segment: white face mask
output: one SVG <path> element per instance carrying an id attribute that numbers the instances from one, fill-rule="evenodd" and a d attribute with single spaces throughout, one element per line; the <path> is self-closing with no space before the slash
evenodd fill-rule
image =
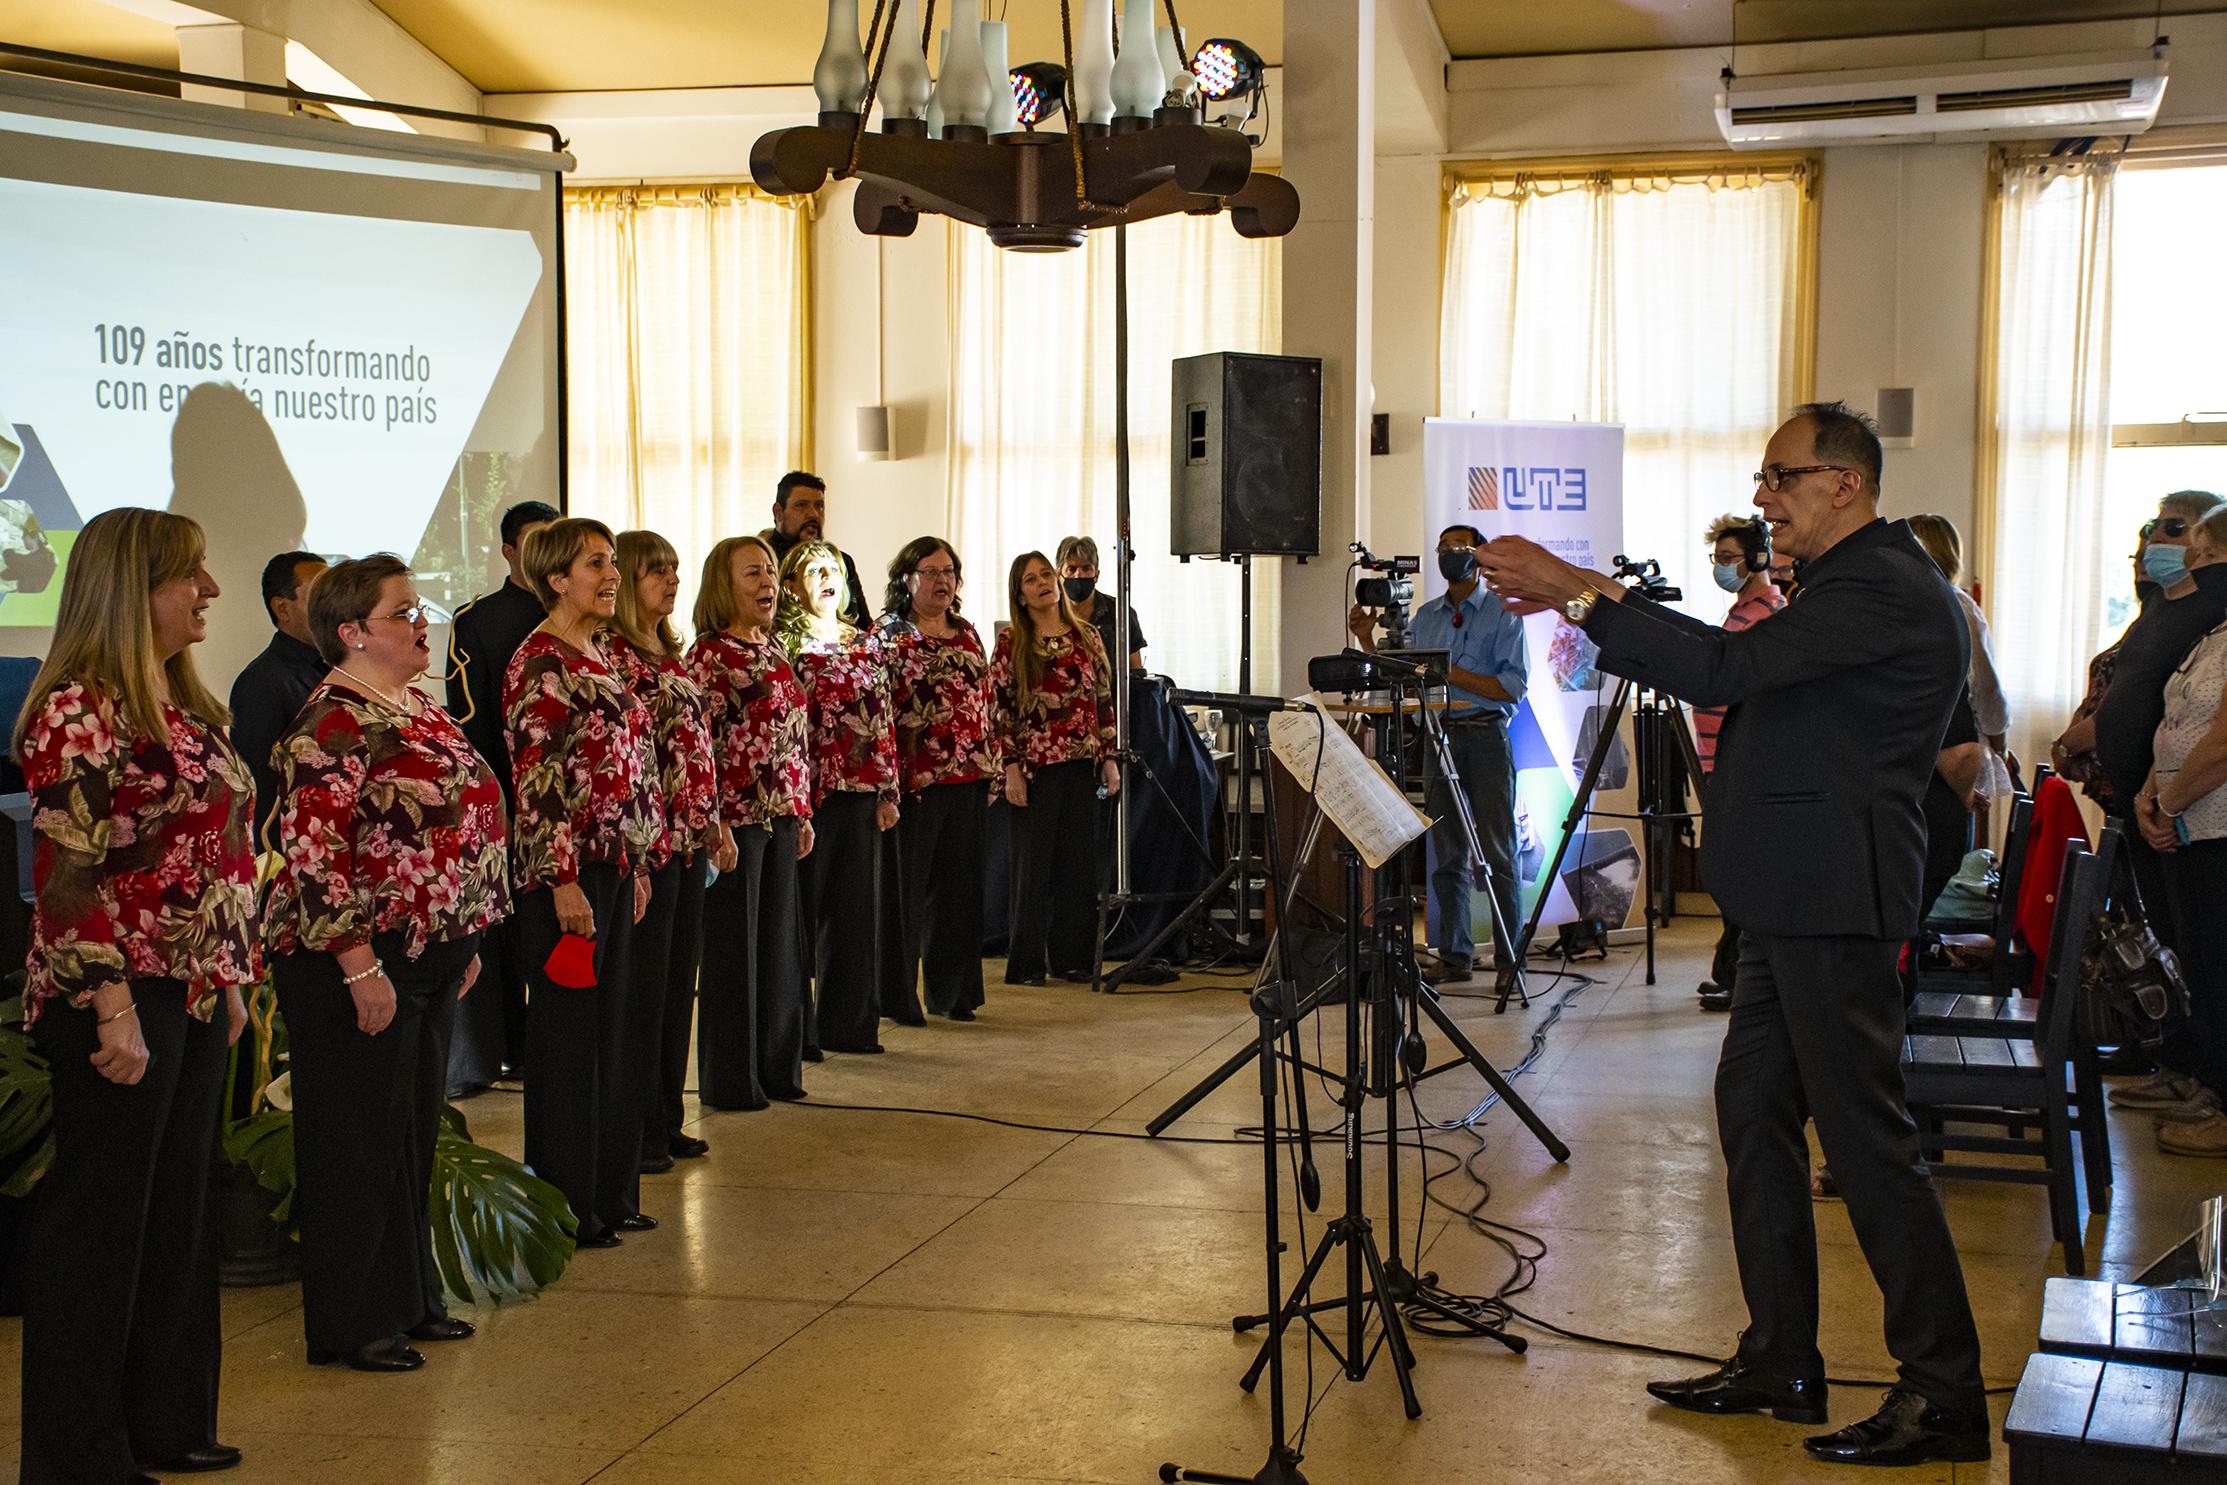
<path id="1" fill-rule="evenodd" d="M 1737 593 L 1744 585 L 1747 575 L 1741 564 L 1718 563 L 1713 565 L 1714 580 L 1720 588 L 1729 593 Z"/>

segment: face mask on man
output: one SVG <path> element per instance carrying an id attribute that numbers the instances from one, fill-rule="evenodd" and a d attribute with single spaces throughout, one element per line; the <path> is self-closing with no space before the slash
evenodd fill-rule
<path id="1" fill-rule="evenodd" d="M 2143 563 L 2146 574 L 2162 588 L 2170 589 L 2187 579 L 2186 549 L 2182 546 L 2167 544 L 2151 544 L 2143 550 Z"/>
<path id="2" fill-rule="evenodd" d="M 1437 561 L 1440 574 L 1450 583 L 1459 583 L 1471 580 L 1477 572 L 1477 561 L 1474 550 L 1465 548 L 1442 551 L 1437 554 Z"/>
<path id="3" fill-rule="evenodd" d="M 1747 574 L 1742 565 L 1735 563 L 1715 563 L 1712 569 L 1714 580 L 1721 589 L 1729 593 L 1737 593 L 1744 586 Z"/>
<path id="4" fill-rule="evenodd" d="M 1094 590 L 1095 583 L 1093 578 L 1071 576 L 1063 579 L 1063 588 L 1066 598 L 1071 602 L 1080 604 L 1089 600 Z"/>

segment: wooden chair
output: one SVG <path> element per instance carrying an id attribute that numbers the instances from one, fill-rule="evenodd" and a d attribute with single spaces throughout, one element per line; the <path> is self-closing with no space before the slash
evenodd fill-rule
<path id="1" fill-rule="evenodd" d="M 2064 1250 L 2066 1272 L 2079 1276 L 2086 1271 L 2078 1186 L 2083 1173 L 2073 1140 L 2099 1140 L 2100 1117 L 2085 1117 L 2073 1088 L 2074 1022 L 2082 954 L 2102 891 L 2099 860 L 2077 845 L 2067 855 L 2047 960 L 2048 987 L 2035 1037 L 1915 1032 L 1905 1038 L 1903 1069 L 1907 1099 L 1920 1128 L 1921 1149 L 1937 1178 L 1982 1179 L 2047 1186 L 2053 1231 Z M 2040 1164 L 1949 1161 L 1950 1153 L 2011 1157 Z M 2001 1132 L 1975 1133 L 1950 1127 L 1978 1125 Z"/>
<path id="2" fill-rule="evenodd" d="M 2018 902 L 2030 850 L 2034 805 L 2031 796 L 2021 795 L 2014 798 L 1999 877 L 1999 893 L 1990 935 L 1992 946 L 1985 968 L 1921 970 L 1918 975 L 1918 999 L 1912 1011 L 1919 1014 L 1942 1014 L 1958 995 L 2007 996 L 2030 977 L 2032 957 L 2020 944 L 2016 934 Z M 1961 936 L 1947 936 L 1944 943 L 1961 943 Z"/>

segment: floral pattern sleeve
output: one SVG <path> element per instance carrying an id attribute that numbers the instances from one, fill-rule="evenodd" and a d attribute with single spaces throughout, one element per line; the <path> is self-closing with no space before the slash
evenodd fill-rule
<path id="1" fill-rule="evenodd" d="M 514 890 L 574 883 L 584 861 L 620 865 L 643 873 L 664 829 L 662 807 L 655 792 L 649 715 L 608 666 L 543 632 L 536 632 L 514 653 L 506 680 L 505 724 L 514 780 Z"/>
<path id="2" fill-rule="evenodd" d="M 1094 635 L 1076 634 L 1047 636 L 1037 640 L 1042 667 L 1037 685 L 1024 699 L 1020 693 L 1012 652 L 1014 629 L 1000 633 L 991 675 L 996 739 L 1005 764 L 1018 764 L 1028 773 L 1063 762 L 1111 758 L 1116 746 L 1110 680 Z"/>
<path id="3" fill-rule="evenodd" d="M 809 697 L 815 797 L 835 792 L 873 793 L 879 801 L 894 804 L 899 796 L 893 713 L 883 646 L 872 633 L 839 642 L 806 641 L 797 653 L 796 665 Z"/>
<path id="4" fill-rule="evenodd" d="M 647 656 L 614 634 L 605 641 L 615 669 L 652 720 L 651 752 L 666 828 L 650 859 L 654 870 L 677 854 L 686 860 L 714 844 L 720 822 L 717 800 L 717 781 L 705 694 L 681 659 L 663 655 Z"/>
<path id="5" fill-rule="evenodd" d="M 124 761 L 113 714 L 105 699 L 72 684 L 57 691 L 25 737 L 21 761 L 33 800 L 34 856 L 37 891 L 33 980 L 44 978 L 50 991 L 83 1005 L 103 985 L 128 978 L 120 910 L 106 868 L 115 820 L 115 797 Z"/>
<path id="6" fill-rule="evenodd" d="M 940 784 L 976 782 L 997 776 L 999 768 L 991 737 L 988 663 L 974 628 L 961 620 L 955 637 L 939 640 L 910 627 L 886 630 L 883 637 L 893 695 L 895 745 L 903 791 L 913 794 Z"/>
<path id="7" fill-rule="evenodd" d="M 372 936 L 368 883 L 362 881 L 355 865 L 355 815 L 369 769 L 370 753 L 363 730 L 347 707 L 313 707 L 314 725 L 291 733 L 276 750 L 282 804 L 278 826 L 284 870 L 293 892 L 279 892 L 298 899 L 311 927 L 299 937 L 308 948 L 335 953 L 368 944 Z"/>
<path id="8" fill-rule="evenodd" d="M 809 819 L 812 813 L 812 770 L 807 697 L 785 651 L 777 643 L 745 641 L 723 633 L 700 637 L 688 655 L 688 666 L 704 695 L 715 760 L 720 819 L 730 827 L 769 826 L 772 820 L 785 817 Z"/>

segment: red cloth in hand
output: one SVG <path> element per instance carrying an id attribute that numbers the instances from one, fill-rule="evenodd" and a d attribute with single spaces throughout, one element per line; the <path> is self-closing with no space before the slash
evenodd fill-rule
<path id="1" fill-rule="evenodd" d="M 2043 780 L 2035 794 L 2015 921 L 2016 932 L 2033 957 L 2033 978 L 2027 992 L 2039 997 L 2046 983 L 2047 959 L 2067 845 L 2074 841 L 2087 848 L 2091 843 L 2076 797 L 2064 780 L 2052 775 Z"/>

